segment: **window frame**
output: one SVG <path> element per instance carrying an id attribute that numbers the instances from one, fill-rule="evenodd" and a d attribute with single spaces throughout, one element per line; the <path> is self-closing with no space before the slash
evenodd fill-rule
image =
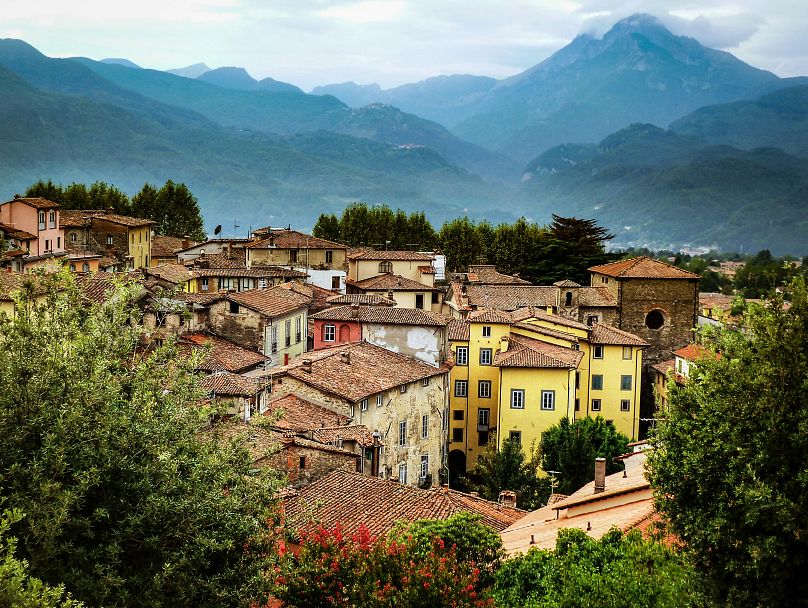
<path id="1" fill-rule="evenodd" d="M 540 409 L 543 411 L 555 411 L 555 390 L 544 389 L 541 391 L 540 404 Z"/>
<path id="2" fill-rule="evenodd" d="M 522 437 L 522 432 L 519 430 L 510 430 L 509 433 L 509 441 L 514 442 L 521 447 L 522 443 L 521 439 Z"/>
<path id="3" fill-rule="evenodd" d="M 429 454 L 427 453 L 425 454 L 421 454 L 420 459 L 419 480 L 424 481 L 429 473 Z"/>
<path id="4" fill-rule="evenodd" d="M 602 411 L 602 399 L 598 398 L 593 398 L 591 401 L 590 407 L 591 411 L 595 412 L 599 412 Z"/>
<path id="5" fill-rule="evenodd" d="M 491 366 L 493 357 L 492 348 L 481 348 L 479 354 L 479 364 L 482 366 Z M 484 361 L 484 354 L 488 356 L 485 359 Z"/>
<path id="6" fill-rule="evenodd" d="M 525 410 L 525 389 L 511 389 L 510 400 L 510 405 L 511 409 Z M 519 402 L 517 405 L 517 395 L 519 395 Z"/>
<path id="7" fill-rule="evenodd" d="M 455 350 L 455 360 L 456 365 L 467 366 L 468 364 L 469 346 L 457 346 Z M 463 354 L 461 358 L 461 353 Z"/>
<path id="8" fill-rule="evenodd" d="M 633 390 L 633 379 L 632 375 L 628 375 L 624 374 L 625 375 L 621 375 L 620 386 L 620 391 L 629 391 Z"/>
<path id="9" fill-rule="evenodd" d="M 393 270 L 393 266 L 392 261 L 381 261 L 378 266 L 378 274 L 386 274 L 390 273 L 391 274 Z"/>
<path id="10" fill-rule="evenodd" d="M 627 399 L 621 399 L 620 406 L 620 411 L 623 412 L 627 412 L 631 411 L 631 400 Z"/>
<path id="11" fill-rule="evenodd" d="M 408 445 L 407 442 L 407 422 L 408 421 L 404 420 L 399 422 L 399 429 L 398 446 L 404 446 Z"/>
<path id="12" fill-rule="evenodd" d="M 603 390 L 603 374 L 593 374 L 591 378 L 591 390 Z"/>
<path id="13" fill-rule="evenodd" d="M 478 398 L 485 399 L 490 399 L 492 394 L 492 381 L 488 380 L 478 380 Z M 482 388 L 487 387 L 485 391 Z M 482 393 L 487 392 L 487 395 Z"/>
<path id="14" fill-rule="evenodd" d="M 633 348 L 630 346 L 623 346 L 622 353 L 622 359 L 625 360 L 631 360 L 633 357 Z"/>
<path id="15" fill-rule="evenodd" d="M 464 429 L 461 427 L 454 427 L 452 430 L 452 443 L 463 443 L 464 439 Z"/>
<path id="16" fill-rule="evenodd" d="M 360 411 L 364 412 L 368 410 L 368 399 L 366 398 L 360 401 Z"/>
<path id="17" fill-rule="evenodd" d="M 488 326 L 483 326 L 481 331 L 482 333 L 481 334 L 483 338 L 490 338 L 491 336 L 491 327 L 490 325 Z"/>
<path id="18" fill-rule="evenodd" d="M 323 342 L 336 342 L 336 325 L 334 324 L 327 323 L 323 325 Z M 330 334 L 330 338 L 328 337 Z"/>
<path id="19" fill-rule="evenodd" d="M 421 439 L 425 439 L 429 438 L 429 414 L 423 414 L 421 422 Z"/>
<path id="20" fill-rule="evenodd" d="M 486 427 L 486 429 L 490 427 L 490 408 L 479 408 L 478 410 L 477 421 L 478 431 L 481 431 L 480 427 Z"/>
<path id="21" fill-rule="evenodd" d="M 592 358 L 602 360 L 604 357 L 604 345 L 593 345 Z"/>
<path id="22" fill-rule="evenodd" d="M 333 250 L 325 250 L 325 263 L 328 264 L 333 264 Z"/>
<path id="23" fill-rule="evenodd" d="M 407 483 L 407 463 L 405 462 L 399 464 L 399 471 L 398 473 L 399 483 L 406 485 Z M 403 476 L 402 474 L 403 471 Z"/>
<path id="24" fill-rule="evenodd" d="M 454 396 L 460 398 L 468 398 L 468 380 L 457 379 L 459 380 L 455 380 Z M 463 386 L 462 395 L 458 390 L 459 386 Z"/>
<path id="25" fill-rule="evenodd" d="M 376 397 L 376 407 L 381 407 L 383 404 L 383 396 L 382 394 L 378 394 Z"/>

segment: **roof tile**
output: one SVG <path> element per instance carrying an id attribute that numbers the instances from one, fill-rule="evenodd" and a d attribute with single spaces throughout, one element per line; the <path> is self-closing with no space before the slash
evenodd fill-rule
<path id="1" fill-rule="evenodd" d="M 683 279 L 700 279 L 699 275 L 676 267 L 661 261 L 645 256 L 641 256 L 633 258 L 587 268 L 591 272 L 617 278 Z"/>

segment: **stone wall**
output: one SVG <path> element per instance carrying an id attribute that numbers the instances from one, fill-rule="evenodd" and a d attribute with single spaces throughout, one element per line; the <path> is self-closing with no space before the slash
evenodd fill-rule
<path id="1" fill-rule="evenodd" d="M 362 323 L 362 338 L 368 342 L 382 347 L 393 352 L 400 353 L 437 367 L 446 359 L 448 344 L 446 340 L 446 327 L 426 327 L 411 325 L 378 324 Z"/>
<path id="2" fill-rule="evenodd" d="M 243 306 L 239 306 L 239 313 L 230 313 L 230 301 L 223 300 L 214 303 L 209 307 L 208 322 L 213 332 L 253 351 L 263 352 L 264 332 L 264 320 L 259 313 Z"/>
<path id="3" fill-rule="evenodd" d="M 285 446 L 276 454 L 265 460 L 266 464 L 271 467 L 285 472 L 288 480 L 292 486 L 299 487 L 311 483 L 335 470 L 356 471 L 358 458 L 354 455 L 329 450 L 291 444 Z"/>

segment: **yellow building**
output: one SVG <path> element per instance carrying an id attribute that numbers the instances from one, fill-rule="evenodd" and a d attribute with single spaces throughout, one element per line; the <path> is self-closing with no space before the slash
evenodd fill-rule
<path id="1" fill-rule="evenodd" d="M 71 254 L 95 254 L 115 258 L 121 266 L 129 269 L 146 268 L 151 265 L 151 257 L 152 229 L 156 222 L 150 220 L 120 215 L 101 210 L 62 210 L 60 217 L 60 226 L 65 231 L 65 249 Z"/>
<path id="2" fill-rule="evenodd" d="M 572 420 L 586 416 L 601 416 L 614 422 L 616 429 L 632 439 L 638 438 L 642 351 L 648 344 L 636 336 L 609 326 L 598 324 L 591 327 L 562 316 L 550 314 L 541 309 L 525 308 L 510 313 L 488 310 L 470 312 L 465 321 L 455 319 L 450 323 L 448 335 L 455 362 L 451 375 L 450 415 L 450 467 L 456 471 L 472 469 L 494 432 L 498 446 L 507 438 L 519 440 L 527 452 L 532 444 L 540 441 L 542 433 L 565 417 Z"/>

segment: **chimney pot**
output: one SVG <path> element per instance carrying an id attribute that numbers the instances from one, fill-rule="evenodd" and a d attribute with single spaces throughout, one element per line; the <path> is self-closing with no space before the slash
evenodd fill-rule
<path id="1" fill-rule="evenodd" d="M 530 545 L 535 544 L 535 539 L 533 534 L 531 534 L 530 539 Z"/>
<path id="2" fill-rule="evenodd" d="M 449 489 L 449 485 L 450 484 L 446 483 L 442 485 L 442 487 L 444 492 L 448 493 Z"/>
<path id="3" fill-rule="evenodd" d="M 600 493 L 605 490 L 606 458 L 595 458 L 595 474 L 594 493 Z"/>
<path id="4" fill-rule="evenodd" d="M 311 359 L 304 359 L 302 362 L 302 367 L 303 371 L 307 373 L 311 373 L 312 371 L 312 363 Z"/>
<path id="5" fill-rule="evenodd" d="M 351 317 L 354 318 L 358 318 L 359 314 L 359 304 L 355 302 L 351 304 Z"/>
<path id="6" fill-rule="evenodd" d="M 516 493 L 512 491 L 506 490 L 502 490 L 499 495 L 499 503 L 507 507 L 512 507 L 512 508 L 516 506 Z"/>
<path id="7" fill-rule="evenodd" d="M 341 362 L 345 364 L 350 364 L 350 353 L 347 351 L 345 351 L 341 353 Z"/>

